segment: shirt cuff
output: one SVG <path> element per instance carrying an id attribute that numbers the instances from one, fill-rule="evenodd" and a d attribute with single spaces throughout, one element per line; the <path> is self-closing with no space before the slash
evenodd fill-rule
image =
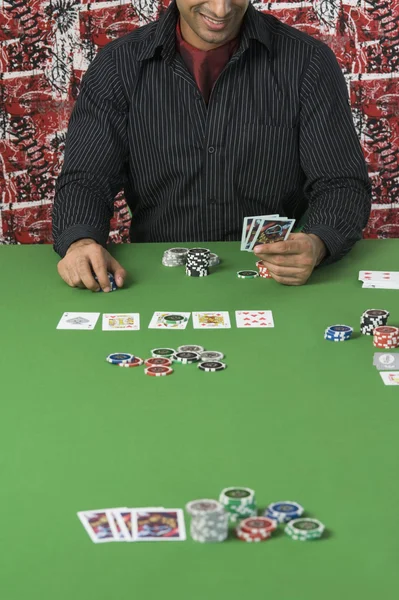
<path id="1" fill-rule="evenodd" d="M 308 227 L 305 225 L 302 231 L 304 233 L 317 235 L 324 243 L 326 247 L 327 253 L 318 266 L 319 266 L 331 263 L 339 259 L 350 249 L 350 246 L 347 239 L 334 229 L 332 227 L 324 225 L 315 225 Z"/>
<path id="2" fill-rule="evenodd" d="M 71 244 L 80 239 L 88 238 L 92 239 L 105 248 L 107 243 L 108 235 L 91 226 L 85 225 L 74 225 L 63 231 L 60 236 L 58 236 L 54 244 L 54 249 L 63 259 L 68 249 Z"/>

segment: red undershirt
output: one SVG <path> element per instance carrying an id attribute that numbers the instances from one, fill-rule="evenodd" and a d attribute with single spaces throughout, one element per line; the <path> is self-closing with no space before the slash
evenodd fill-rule
<path id="1" fill-rule="evenodd" d="M 239 44 L 239 38 L 237 37 L 221 46 L 211 50 L 205 51 L 194 47 L 185 41 L 182 37 L 180 25 L 180 17 L 178 17 L 176 27 L 176 50 L 179 52 L 187 67 L 193 76 L 207 104 L 208 103 L 212 88 L 221 72 L 234 53 Z"/>

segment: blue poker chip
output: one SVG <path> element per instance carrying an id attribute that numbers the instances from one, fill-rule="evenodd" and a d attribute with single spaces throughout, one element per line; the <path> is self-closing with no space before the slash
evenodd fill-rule
<path id="1" fill-rule="evenodd" d="M 289 501 L 285 501 L 283 502 L 278 502 L 270 504 L 267 508 L 264 515 L 274 519 L 281 523 L 287 522 L 293 519 L 298 518 L 303 514 L 304 508 L 299 504 L 295 502 Z"/>
<path id="2" fill-rule="evenodd" d="M 325 340 L 335 342 L 344 342 L 350 340 L 348 339 L 352 339 L 350 337 L 344 338 L 337 338 L 325 335 L 324 338 Z"/>
<path id="3" fill-rule="evenodd" d="M 109 355 L 106 359 L 106 361 L 112 364 L 122 364 L 130 362 L 134 360 L 135 359 L 134 355 L 127 353 L 114 353 Z"/>
<path id="4" fill-rule="evenodd" d="M 336 325 L 332 326 L 329 326 L 327 330 L 332 332 L 330 333 L 336 333 L 340 335 L 345 334 L 353 333 L 353 328 L 349 326 L 343 325 Z"/>

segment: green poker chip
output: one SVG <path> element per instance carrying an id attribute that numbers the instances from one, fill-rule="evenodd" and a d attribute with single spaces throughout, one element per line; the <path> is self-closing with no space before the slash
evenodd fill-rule
<path id="1" fill-rule="evenodd" d="M 247 278 L 254 278 L 259 277 L 259 273 L 257 271 L 253 270 L 240 270 L 242 271 L 237 271 L 237 277 L 246 279 Z"/>
<path id="2" fill-rule="evenodd" d="M 176 324 L 180 324 L 186 321 L 186 317 L 182 315 L 176 314 L 168 314 L 163 317 L 163 321 L 167 324 L 172 324 L 170 325 Z"/>
<path id="3" fill-rule="evenodd" d="M 175 349 L 169 348 L 157 348 L 151 350 L 152 356 L 153 357 L 168 358 L 172 357 L 175 352 Z"/>

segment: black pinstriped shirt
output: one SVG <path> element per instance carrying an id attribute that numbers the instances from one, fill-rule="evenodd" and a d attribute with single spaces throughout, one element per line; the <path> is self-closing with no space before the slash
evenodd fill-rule
<path id="1" fill-rule="evenodd" d="M 178 10 L 174 0 L 161 18 L 110 43 L 98 53 L 86 73 L 69 123 L 63 168 L 57 182 L 53 213 L 54 248 L 63 257 L 72 241 L 88 237 L 106 246 L 115 195 L 123 188 L 132 213 L 131 242 L 239 241 L 244 216 L 278 213 L 297 219 L 308 209 L 304 231 L 318 235 L 326 244 L 330 262 L 343 256 L 361 236 L 371 209 L 371 186 L 361 148 L 354 126 L 345 81 L 333 52 L 323 43 L 255 9 L 250 2 L 241 27 L 239 47 L 216 81 L 207 105 L 180 55 L 175 50 L 175 32 Z"/>

